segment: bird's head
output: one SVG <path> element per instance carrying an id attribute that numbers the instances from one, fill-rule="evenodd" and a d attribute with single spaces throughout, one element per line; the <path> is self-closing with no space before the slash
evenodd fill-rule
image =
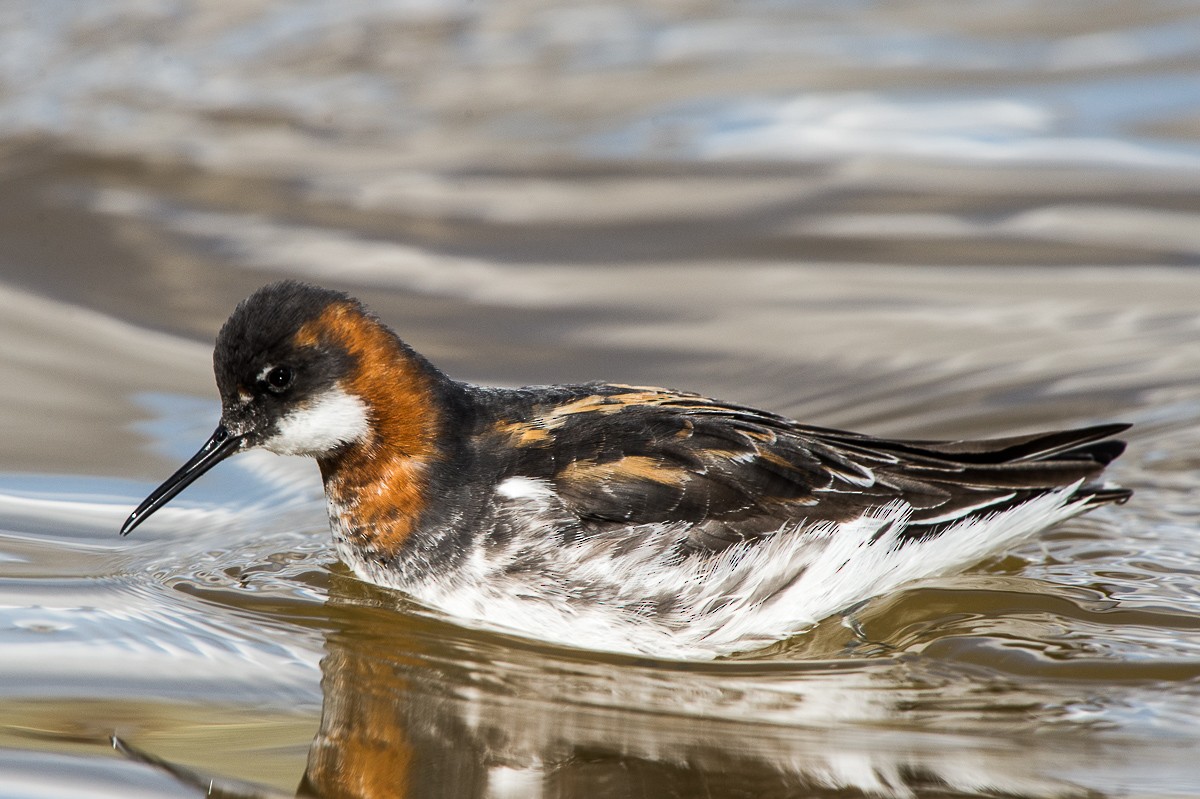
<path id="1" fill-rule="evenodd" d="M 238 452 L 258 446 L 279 454 L 306 455 L 321 459 L 373 438 L 378 414 L 373 412 L 372 393 L 403 384 L 403 375 L 389 375 L 391 364 L 404 362 L 405 353 L 419 359 L 357 301 L 345 294 L 293 281 L 282 281 L 263 287 L 239 304 L 219 332 L 214 352 L 214 369 L 222 405 L 221 421 L 215 432 L 196 454 L 158 488 L 129 516 L 120 533 L 126 534 L 217 463 Z"/>

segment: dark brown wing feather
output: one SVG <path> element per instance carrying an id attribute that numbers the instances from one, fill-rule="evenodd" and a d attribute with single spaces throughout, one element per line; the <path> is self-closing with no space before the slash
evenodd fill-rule
<path id="1" fill-rule="evenodd" d="M 891 440 L 804 425 L 764 411 L 664 389 L 592 384 L 584 386 L 521 390 L 520 412 L 502 417 L 488 431 L 516 452 L 505 473 L 549 479 L 570 510 L 591 525 L 684 521 L 693 523 L 692 546 L 715 550 L 739 540 L 772 532 L 788 521 L 842 521 L 902 497 L 914 508 L 909 537 L 929 538 L 962 518 L 997 512 L 1044 493 L 1083 481 L 1076 494 L 1097 503 L 1126 500 L 1129 491 L 1089 485 L 1124 448 L 1124 443 L 1109 439 L 1129 426 L 1117 424 L 992 440 L 947 442 Z"/>

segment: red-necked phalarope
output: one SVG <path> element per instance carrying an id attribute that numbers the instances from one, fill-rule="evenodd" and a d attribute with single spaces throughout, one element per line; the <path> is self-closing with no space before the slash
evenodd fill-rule
<path id="1" fill-rule="evenodd" d="M 1104 467 L 1122 452 L 1124 443 L 1108 438 L 1128 427 L 1118 424 L 981 441 L 896 441 L 805 425 L 765 411 L 662 388 L 596 383 L 511 389 L 475 387 L 449 379 L 349 295 L 287 280 L 261 288 L 238 306 L 218 334 L 213 362 L 223 407 L 220 425 L 198 453 L 133 511 L 121 530 L 125 535 L 222 458 L 253 447 L 317 458 L 337 551 L 358 575 L 474 624 L 584 648 L 672 657 L 709 657 L 754 648 L 803 630 L 821 619 L 916 579 L 965 568 L 1041 529 L 1099 504 L 1125 501 L 1131 492 L 1097 482 Z"/>

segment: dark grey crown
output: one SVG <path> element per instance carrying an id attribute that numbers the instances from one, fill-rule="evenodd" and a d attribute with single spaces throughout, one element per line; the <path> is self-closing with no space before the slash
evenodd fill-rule
<path id="1" fill-rule="evenodd" d="M 347 304 L 361 311 L 361 304 L 347 294 L 291 280 L 269 284 L 257 290 L 238 305 L 218 333 L 214 353 L 214 371 L 223 400 L 231 402 L 240 386 L 257 394 L 256 379 L 267 366 L 288 366 L 296 372 L 296 383 L 291 397 L 303 396 L 337 379 L 351 366 L 345 351 L 330 351 L 295 347 L 294 338 L 302 326 L 316 319 L 333 304 Z"/>

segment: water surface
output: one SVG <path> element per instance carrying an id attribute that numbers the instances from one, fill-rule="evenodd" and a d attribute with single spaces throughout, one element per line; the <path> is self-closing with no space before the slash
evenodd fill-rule
<path id="1" fill-rule="evenodd" d="M 574 6 L 528 1 L 201 4 L 175 0 L 0 4 L 0 796 L 409 796 L 413 797 L 1200 796 L 1200 554 L 1196 495 L 1200 412 L 1200 15 L 1192 3 L 651 3 Z M 601 379 L 695 390 L 827 425 L 919 438 L 999 435 L 1118 420 L 1136 424 L 1111 477 L 1137 491 L 1128 506 L 1099 508 L 963 574 L 881 597 L 768 650 L 712 664 L 600 656 L 471 630 L 358 581 L 333 557 L 315 465 L 256 452 L 221 465 L 125 540 L 115 531 L 129 510 L 212 432 L 218 412 L 210 370 L 211 337 L 234 303 L 258 285 L 286 274 L 352 291 L 454 377 L 509 385 Z"/>

